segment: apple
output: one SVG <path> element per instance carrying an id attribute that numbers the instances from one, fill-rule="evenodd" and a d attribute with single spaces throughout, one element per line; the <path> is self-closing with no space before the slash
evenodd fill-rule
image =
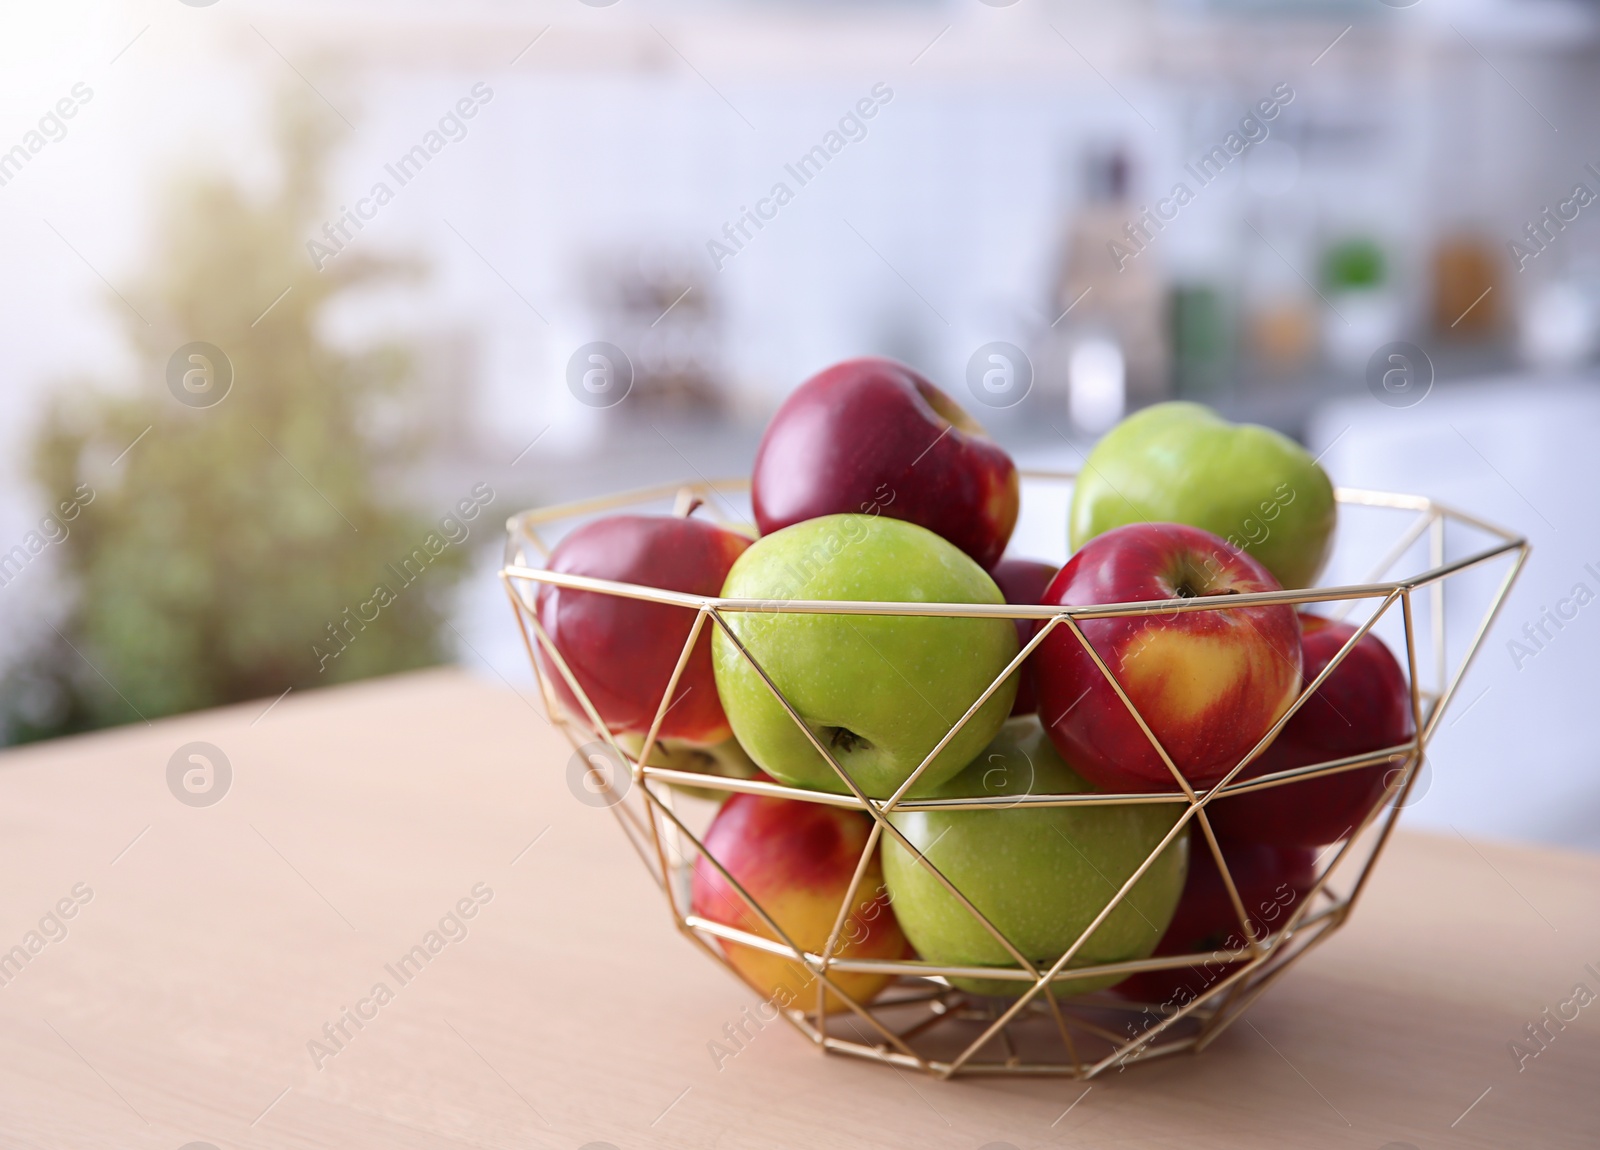
<path id="1" fill-rule="evenodd" d="M 607 727 L 614 733 L 647 734 L 695 620 L 695 611 L 686 608 L 540 583 L 535 604 L 539 621 Z M 566 536 L 551 553 L 548 570 L 701 595 L 716 596 L 736 558 L 751 544 L 748 538 L 687 515 L 614 515 L 590 521 Z M 711 664 L 711 627 L 707 623 L 697 641 L 659 732 L 664 742 L 708 747 L 728 740 L 732 733 L 716 691 Z M 541 643 L 535 651 L 559 699 L 576 716 L 585 713 Z"/>
<path id="2" fill-rule="evenodd" d="M 871 830 L 872 820 L 864 813 L 808 802 L 740 794 L 723 804 L 703 837 L 703 845 L 798 947 L 810 953 L 823 954 Z M 898 959 L 906 956 L 906 941 L 888 904 L 879 858 L 875 856 L 865 871 L 832 957 Z M 816 976 L 795 960 L 720 938 L 717 942 L 733 967 L 764 997 L 780 1006 L 814 1010 Z M 693 868 L 691 904 L 696 915 L 780 942 L 708 859 L 700 855 Z M 888 974 L 830 972 L 830 980 L 859 1003 L 866 1003 L 894 979 Z M 826 1010 L 844 1009 L 845 1003 L 829 989 Z"/>
<path id="3" fill-rule="evenodd" d="M 752 478 L 752 503 L 763 536 L 807 519 L 838 513 L 878 513 L 917 524 L 942 535 L 986 569 L 1001 558 L 1019 511 L 1019 480 L 1012 460 L 955 401 L 909 367 L 885 358 L 861 358 L 841 362 L 811 377 L 788 397 L 771 420 L 757 451 Z"/>
<path id="4" fill-rule="evenodd" d="M 1408 742 L 1414 733 L 1410 694 L 1404 672 L 1383 642 L 1369 630 L 1318 689 L 1289 720 L 1278 737 L 1235 781 L 1374 751 Z M 1392 764 L 1381 764 L 1219 800 L 1207 805 L 1217 836 L 1238 841 L 1312 847 L 1343 840 L 1380 801 Z M 1311 682 L 1331 661 L 1358 628 L 1304 612 L 1300 614 L 1305 682 Z"/>
<path id="5" fill-rule="evenodd" d="M 760 610 L 725 612 L 728 625 L 816 737 L 863 791 L 873 797 L 889 797 L 906 779 L 1017 655 L 1016 631 L 1009 620 L 853 614 L 803 614 Z M 761 600 L 873 600 L 882 602 L 1000 604 L 1003 600 L 992 579 L 965 554 L 929 530 L 900 520 L 858 514 L 826 516 L 784 528 L 757 541 L 734 563 L 722 592 L 725 597 Z M 734 643 L 719 629 L 711 646 L 717 689 L 738 741 L 762 769 L 786 784 L 842 793 L 849 789 L 809 740 Z M 919 778 L 918 787 L 932 787 L 962 769 L 994 735 L 1013 705 L 1015 677 L 1004 681 Z"/>
<path id="6" fill-rule="evenodd" d="M 1231 770 L 1271 728 L 1297 697 L 1301 680 L 1300 623 L 1292 606 L 1269 605 L 1246 608 L 1196 610 L 1080 621 L 1081 630 L 1192 787 L 1210 786 Z M 1177 604 L 1200 598 L 1280 590 L 1261 563 L 1217 537 L 1195 527 L 1160 523 L 1123 526 L 1098 536 L 1073 555 L 1044 592 L 1043 603 L 1067 606 L 1169 600 Z M 1092 783 L 1111 791 L 1161 791 L 1178 789 L 1171 772 L 1076 637 L 1061 623 L 1030 656 L 1041 718 L 1060 753 Z"/>
<path id="7" fill-rule="evenodd" d="M 989 572 L 1009 605 L 1036 605 L 1058 569 L 1056 565 L 1031 559 L 1006 557 L 1001 559 Z M 1019 673 L 1018 689 L 1012 712 L 1014 716 L 1034 713 L 1036 709 L 1035 693 L 1029 667 L 1026 663 Z M 1042 623 L 1037 620 L 1013 619 L 1018 634 L 1019 646 L 1025 646 Z"/>
<path id="8" fill-rule="evenodd" d="M 1282 927 L 1315 882 L 1314 858 L 1311 850 L 1240 843 L 1223 847 L 1228 869 L 1248 915 L 1250 933 L 1259 941 Z M 1196 831 L 1186 882 L 1176 911 L 1153 956 L 1172 956 L 1245 948 L 1249 942 L 1210 849 Z M 1127 978 L 1115 987 L 1119 994 L 1170 1013 L 1205 993 L 1242 963 L 1207 963 L 1191 967 L 1143 972 Z"/>
<path id="9" fill-rule="evenodd" d="M 1059 959 L 1171 829 L 1184 809 L 1177 802 L 976 810 L 895 810 L 888 816 L 892 824 L 1025 956 L 1042 970 Z M 902 929 L 922 958 L 939 965 L 1017 966 L 1006 950 L 903 844 L 886 835 L 882 861 L 888 890 Z M 991 745 L 960 774 L 937 789 L 932 797 L 1004 797 L 1088 792 L 1094 788 L 1061 759 L 1033 716 L 1011 719 Z M 1071 968 L 1148 957 L 1168 925 L 1184 885 L 1188 838 L 1186 829 L 1157 859 L 1068 964 Z M 1012 980 L 952 978 L 952 984 L 974 993 L 1017 996 L 1030 984 Z M 1115 976 L 1054 981 L 1054 991 L 1066 995 L 1085 993 L 1116 981 Z"/>
<path id="10" fill-rule="evenodd" d="M 1203 406 L 1185 401 L 1156 404 L 1125 419 L 1102 438 L 1091 452 L 1074 487 L 1069 516 L 1069 537 L 1074 550 L 1110 529 L 1137 522 L 1176 522 L 1202 528 L 1249 552 L 1286 588 L 1310 587 L 1329 558 L 1337 514 L 1332 485 L 1326 473 L 1303 447 L 1276 431 L 1255 425 L 1228 423 Z"/>
<path id="11" fill-rule="evenodd" d="M 858 786 L 873 797 L 885 797 L 897 789 L 1017 654 L 1015 629 L 1008 620 L 891 616 L 800 614 L 756 611 L 726 613 L 729 626 Z M 857 600 L 1001 604 L 1002 597 L 992 581 L 971 559 L 931 531 L 899 520 L 867 515 L 837 515 L 806 521 L 761 539 L 735 564 L 722 591 L 725 597 L 765 600 Z M 738 740 L 762 768 L 786 783 L 844 793 L 848 788 L 812 745 L 735 645 L 720 631 L 713 640 L 713 663 L 719 692 Z M 1016 684 L 1010 679 L 998 688 L 919 779 L 919 787 L 930 787 L 962 769 L 998 729 L 1013 702 Z"/>
<path id="12" fill-rule="evenodd" d="M 760 774 L 759 769 L 735 739 L 731 737 L 722 742 L 707 746 L 676 740 L 659 740 L 646 763 L 650 766 L 718 776 L 733 779 L 752 779 Z M 675 792 L 712 802 L 722 803 L 731 792 L 709 787 L 676 783 L 668 783 Z M 638 759 L 643 750 L 644 734 L 627 732 L 615 736 L 619 745 L 631 758 Z"/>

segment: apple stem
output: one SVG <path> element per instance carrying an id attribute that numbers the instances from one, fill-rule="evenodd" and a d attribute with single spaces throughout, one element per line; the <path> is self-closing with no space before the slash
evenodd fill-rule
<path id="1" fill-rule="evenodd" d="M 687 518 L 705 502 L 688 487 L 682 487 L 676 493 L 673 511 L 674 516 L 680 518 Z"/>
<path id="2" fill-rule="evenodd" d="M 845 753 L 850 753 L 858 748 L 866 745 L 867 741 L 852 731 L 842 727 L 836 727 L 831 730 L 829 738 L 830 745 L 835 749 Z"/>

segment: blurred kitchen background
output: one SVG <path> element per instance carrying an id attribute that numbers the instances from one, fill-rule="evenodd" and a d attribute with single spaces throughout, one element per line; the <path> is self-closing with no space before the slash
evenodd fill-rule
<path id="1" fill-rule="evenodd" d="M 504 517 L 519 507 L 655 482 L 745 472 L 767 415 L 807 375 L 839 358 L 876 352 L 909 361 L 965 403 L 1027 467 L 1068 469 L 1123 412 L 1169 396 L 1197 399 L 1305 440 L 1340 484 L 1427 493 L 1529 534 L 1536 552 L 1459 694 L 1407 820 L 1445 831 L 1600 848 L 1600 729 L 1590 697 L 1600 645 L 1600 520 L 1594 496 L 1600 423 L 1600 5 L 1569 0 L 1142 0 L 1118 5 L 1024 0 L 564 0 L 544 2 L 73 0 L 0 13 L 0 348 L 0 667 L 5 741 L 59 735 L 451 660 L 528 692 L 532 679 L 495 572 Z M 1353 579 L 1410 521 L 1353 519 L 1331 581 Z M 633 386 L 620 404 L 581 386 L 597 341 L 623 350 Z M 1030 503 L 1014 552 L 1064 558 L 1061 507 Z M 1482 600 L 1449 609 L 1451 642 L 1469 636 Z"/>

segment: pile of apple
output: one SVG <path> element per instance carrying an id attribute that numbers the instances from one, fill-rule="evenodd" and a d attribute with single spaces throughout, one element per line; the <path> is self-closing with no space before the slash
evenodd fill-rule
<path id="1" fill-rule="evenodd" d="M 678 677 L 654 747 L 642 747 L 695 622 L 694 610 L 541 583 L 535 609 L 553 645 L 611 734 L 648 762 L 707 774 L 763 778 L 814 791 L 912 799 L 1180 791 L 1152 735 L 1192 789 L 1215 785 L 1257 745 L 1355 632 L 1350 626 L 1279 604 L 1080 620 L 1086 647 L 1061 621 L 1010 676 L 1004 673 L 1044 622 L 1013 619 L 728 610 L 728 633 L 706 623 Z M 1014 462 L 950 397 L 904 365 L 877 358 L 836 364 L 802 384 L 777 411 L 759 447 L 751 487 L 757 539 L 693 516 L 611 515 L 578 528 L 551 554 L 550 570 L 740 600 L 1079 606 L 1213 597 L 1311 586 L 1329 554 L 1337 511 L 1329 478 L 1298 444 L 1264 427 L 1230 425 L 1195 404 L 1165 403 L 1129 417 L 1096 445 L 1075 484 L 1068 528 L 1073 555 L 1063 568 L 1004 554 L 1020 508 Z M 728 880 L 730 875 L 798 947 L 847 959 L 921 959 L 940 966 L 1018 967 L 1013 953 L 961 903 L 970 901 L 1020 954 L 1042 969 L 1057 961 L 1171 831 L 1184 807 L 1174 801 L 891 811 L 881 846 L 862 862 L 874 824 L 865 812 L 820 802 L 738 793 L 724 801 L 703 836 L 691 888 L 695 914 L 769 939 L 776 935 Z M 1351 835 L 1384 795 L 1386 768 L 1380 764 L 1214 801 L 1206 808 L 1255 935 L 1276 930 L 1311 887 L 1314 851 Z M 1072 958 L 1073 967 L 1242 946 L 1242 923 L 1204 838 L 1184 829 Z M 1412 738 L 1407 680 L 1386 646 L 1368 633 L 1239 779 L 1388 748 Z M 723 941 L 731 965 L 778 1006 L 815 1003 L 815 975 L 790 958 Z M 1119 989 L 1147 1003 L 1204 992 L 1196 969 L 1136 974 Z M 878 972 L 829 974 L 835 989 L 864 1004 L 893 979 Z M 1016 996 L 1030 984 L 1001 978 L 951 978 L 967 992 Z M 559 667 L 541 650 L 546 676 L 574 715 L 584 714 Z M 1100 989 L 1116 978 L 1078 977 L 1053 984 L 1061 995 Z M 1100 666 L 1104 665 L 1150 731 L 1144 731 Z"/>

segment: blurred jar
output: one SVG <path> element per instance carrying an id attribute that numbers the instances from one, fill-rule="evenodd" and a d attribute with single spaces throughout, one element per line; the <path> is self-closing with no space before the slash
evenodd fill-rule
<path id="1" fill-rule="evenodd" d="M 1069 413 L 1074 426 L 1092 435 L 1102 434 L 1116 424 L 1128 410 L 1127 379 L 1127 360 L 1122 346 L 1111 332 L 1085 332 L 1072 348 L 1068 359 Z"/>
<path id="2" fill-rule="evenodd" d="M 1442 238 L 1434 249 L 1431 265 L 1431 324 L 1436 333 L 1460 338 L 1479 339 L 1491 336 L 1500 326 L 1500 301 L 1492 291 L 1499 268 L 1497 251 L 1490 241 L 1478 234 L 1459 233 Z"/>
<path id="3" fill-rule="evenodd" d="M 1201 282 L 1178 284 L 1172 289 L 1169 300 L 1169 325 L 1172 354 L 1173 390 L 1179 398 L 1213 400 L 1226 393 L 1233 373 L 1231 334 L 1224 291 L 1216 285 Z"/>
<path id="4" fill-rule="evenodd" d="M 1246 253 L 1240 276 L 1240 329 L 1251 366 L 1264 377 L 1283 383 L 1302 379 L 1314 364 L 1320 343 L 1319 318 L 1320 302 L 1296 269 L 1306 267 L 1314 258 L 1314 220 L 1299 204 L 1280 202 L 1262 206 L 1238 223 L 1239 247 Z"/>
<path id="5" fill-rule="evenodd" d="M 1577 367 L 1591 360 L 1600 346 L 1600 275 L 1592 272 L 1537 285 L 1524 296 L 1519 313 L 1519 351 L 1522 359 L 1531 366 L 1544 370 L 1564 370 Z"/>
<path id="6" fill-rule="evenodd" d="M 1364 236 L 1335 242 L 1326 250 L 1322 263 L 1323 290 L 1328 302 L 1328 311 L 1323 317 L 1323 341 L 1329 361 L 1344 370 L 1361 370 L 1376 348 L 1397 338 L 1404 317 L 1401 300 L 1389 281 L 1388 263 L 1378 242 Z"/>
<path id="7" fill-rule="evenodd" d="M 1310 364 L 1316 353 L 1318 345 L 1318 325 L 1317 316 L 1310 300 L 1301 295 L 1292 293 L 1275 299 L 1258 302 L 1251 310 L 1248 319 L 1249 345 L 1254 358 L 1268 373 L 1279 376 L 1289 376 L 1301 372 Z"/>

